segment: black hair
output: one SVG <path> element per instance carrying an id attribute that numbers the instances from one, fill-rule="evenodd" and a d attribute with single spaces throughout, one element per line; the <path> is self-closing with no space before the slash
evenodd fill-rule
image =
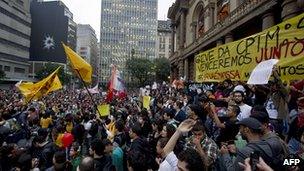
<path id="1" fill-rule="evenodd" d="M 30 154 L 24 153 L 19 157 L 19 158 L 17 163 L 19 168 L 22 170 L 30 170 L 32 166 L 32 158 Z"/>
<path id="2" fill-rule="evenodd" d="M 136 134 L 137 136 L 141 136 L 142 134 L 142 132 L 140 124 L 141 123 L 135 122 L 131 127 L 132 132 Z"/>
<path id="3" fill-rule="evenodd" d="M 28 109 L 28 111 L 33 112 L 35 112 L 37 110 L 33 107 L 32 107 Z"/>
<path id="4" fill-rule="evenodd" d="M 200 112 L 200 107 L 197 105 L 191 104 L 188 106 L 195 114 L 195 115 L 199 116 Z"/>
<path id="5" fill-rule="evenodd" d="M 129 165 L 133 170 L 134 171 L 147 171 L 149 166 L 147 164 L 146 158 L 145 154 L 144 154 L 141 152 L 137 150 L 132 150 L 128 153 L 127 158 L 127 160 Z"/>
<path id="6" fill-rule="evenodd" d="M 173 117 L 174 119 L 175 114 L 175 110 L 173 109 L 167 108 L 164 110 L 164 114 L 165 114 L 172 119 Z"/>
<path id="7" fill-rule="evenodd" d="M 171 138 L 175 132 L 176 131 L 176 127 L 171 124 L 166 124 L 167 138 Z"/>
<path id="8" fill-rule="evenodd" d="M 230 86 L 232 83 L 232 81 L 230 79 L 226 79 L 222 82 L 227 82 Z"/>
<path id="9" fill-rule="evenodd" d="M 203 124 L 199 121 L 197 122 L 196 122 L 192 129 L 193 133 L 194 132 L 200 131 L 205 132 L 205 128 Z"/>
<path id="10" fill-rule="evenodd" d="M 237 94 L 235 93 L 240 93 L 244 100 L 245 95 L 243 91 L 242 91 L 237 90 L 233 92 L 233 95 Z"/>
<path id="11" fill-rule="evenodd" d="M 181 152 L 178 156 L 178 160 L 179 160 L 186 163 L 186 168 L 190 171 L 205 171 L 206 169 L 206 167 L 199 154 L 196 150 L 191 148 L 187 148 L 187 149 Z"/>
<path id="12" fill-rule="evenodd" d="M 180 109 L 182 108 L 184 104 L 182 103 L 184 102 L 182 102 L 178 100 L 175 102 L 177 107 Z"/>
<path id="13" fill-rule="evenodd" d="M 112 142 L 108 139 L 103 139 L 102 142 L 104 146 L 112 145 Z"/>
<path id="14" fill-rule="evenodd" d="M 94 151 L 98 156 L 102 156 L 104 153 L 105 146 L 104 145 L 101 140 L 97 139 L 96 139 L 92 141 L 91 146 L 92 151 Z"/>
<path id="15" fill-rule="evenodd" d="M 68 161 L 66 159 L 66 155 L 65 151 L 59 151 L 55 153 L 54 156 L 56 164 L 54 164 L 54 170 L 57 171 L 67 171 L 72 169 L 72 164 Z"/>
<path id="16" fill-rule="evenodd" d="M 255 112 L 251 114 L 250 117 L 254 118 L 263 124 L 268 124 L 269 122 L 269 117 L 267 113 L 263 112 Z"/>
<path id="17" fill-rule="evenodd" d="M 260 113 L 258 112 L 263 112 L 267 114 L 268 116 L 268 113 L 266 109 L 263 105 L 257 105 L 253 106 L 251 110 L 251 114 Z"/>
<path id="18" fill-rule="evenodd" d="M 119 132 L 123 132 L 125 127 L 123 121 L 121 120 L 119 120 L 115 122 L 115 127 Z"/>

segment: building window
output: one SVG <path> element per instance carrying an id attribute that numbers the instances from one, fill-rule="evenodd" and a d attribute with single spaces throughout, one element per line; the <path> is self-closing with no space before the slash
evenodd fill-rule
<path id="1" fill-rule="evenodd" d="M 25 73 L 25 69 L 23 68 L 21 68 L 15 67 L 14 70 L 15 73 Z"/>
<path id="2" fill-rule="evenodd" d="M 229 15 L 230 7 L 229 1 L 225 0 L 221 0 L 223 1 L 219 1 L 218 4 L 218 13 L 217 15 L 218 21 L 222 21 Z"/>
<path id="3" fill-rule="evenodd" d="M 9 72 L 10 72 L 10 66 L 4 66 L 4 71 Z"/>
<path id="4" fill-rule="evenodd" d="M 198 36 L 200 37 L 204 34 L 205 30 L 204 25 L 204 18 L 205 20 L 204 13 L 204 9 L 202 9 L 199 15 L 198 22 Z"/>

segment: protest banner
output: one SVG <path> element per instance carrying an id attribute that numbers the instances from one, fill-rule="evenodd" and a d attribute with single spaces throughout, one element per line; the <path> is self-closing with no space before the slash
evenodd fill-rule
<path id="1" fill-rule="evenodd" d="M 108 104 L 103 104 L 98 106 L 99 113 L 101 117 L 108 116 L 110 113 L 110 105 Z"/>
<path id="2" fill-rule="evenodd" d="M 151 97 L 149 96 L 143 96 L 143 108 L 150 109 L 150 101 Z"/>
<path id="3" fill-rule="evenodd" d="M 261 32 L 240 40 L 222 45 L 199 54 L 195 56 L 196 81 L 201 82 L 222 81 L 226 79 L 246 81 L 249 77 L 251 72 L 260 62 L 271 59 L 278 59 L 278 68 L 281 79 L 286 81 L 304 79 L 304 14 L 302 14 L 297 16 Z"/>

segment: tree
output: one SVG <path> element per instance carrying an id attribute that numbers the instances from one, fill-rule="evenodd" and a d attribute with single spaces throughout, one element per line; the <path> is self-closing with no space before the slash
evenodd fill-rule
<path id="1" fill-rule="evenodd" d="M 131 75 L 132 76 L 138 80 L 140 85 L 144 85 L 151 77 L 153 73 L 153 64 L 150 60 L 143 58 L 131 58 L 126 61 L 126 68 L 127 70 Z"/>
<path id="2" fill-rule="evenodd" d="M 56 70 L 60 65 L 56 64 L 49 63 L 45 64 L 45 66 L 36 73 L 36 78 L 40 80 L 46 77 Z M 64 72 L 64 68 L 62 66 L 59 70 L 58 74 L 60 81 L 64 84 L 68 84 L 70 82 L 71 78 L 72 77 Z"/>
<path id="3" fill-rule="evenodd" d="M 158 58 L 154 60 L 155 70 L 155 77 L 156 81 L 160 82 L 164 81 L 168 81 L 168 77 L 170 76 L 170 61 L 166 58 Z"/>

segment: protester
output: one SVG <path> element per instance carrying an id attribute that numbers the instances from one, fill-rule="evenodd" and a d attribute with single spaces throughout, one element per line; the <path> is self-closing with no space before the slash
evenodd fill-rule
<path id="1" fill-rule="evenodd" d="M 293 92 L 288 92 L 288 87 L 282 84 L 278 75 L 273 72 L 274 79 L 269 84 L 261 85 L 247 85 L 243 82 L 227 80 L 217 83 L 201 83 L 185 82 L 183 89 L 175 88 L 168 84 L 159 84 L 151 90 L 147 88 L 142 90 L 148 92 L 152 100 L 148 109 L 141 108 L 142 96 L 138 96 L 138 91 L 130 92 L 126 98 L 115 98 L 109 103 L 110 107 L 109 115 L 104 117 L 99 115 L 88 94 L 80 90 L 70 89 L 56 91 L 38 100 L 34 100 L 28 103 L 22 103 L 22 97 L 19 92 L 13 89 L 9 90 L 0 90 L 0 170 L 20 169 L 25 170 L 77 170 L 84 171 L 115 170 L 119 171 L 132 170 L 136 171 L 155 170 L 213 170 L 217 171 L 242 170 L 252 169 L 250 165 L 250 156 L 252 152 L 259 151 L 261 159 L 257 163 L 258 168 L 268 170 L 288 170 L 288 167 L 283 167 L 284 159 L 289 158 L 291 153 L 295 158 L 304 159 L 304 152 L 303 99 L 302 95 L 303 81 L 295 81 L 289 88 Z M 101 93 L 93 95 L 93 99 L 99 104 L 107 103 Z M 303 169 L 300 164 L 297 169 Z M 292 109 L 288 110 L 287 106 L 291 106 Z"/>

